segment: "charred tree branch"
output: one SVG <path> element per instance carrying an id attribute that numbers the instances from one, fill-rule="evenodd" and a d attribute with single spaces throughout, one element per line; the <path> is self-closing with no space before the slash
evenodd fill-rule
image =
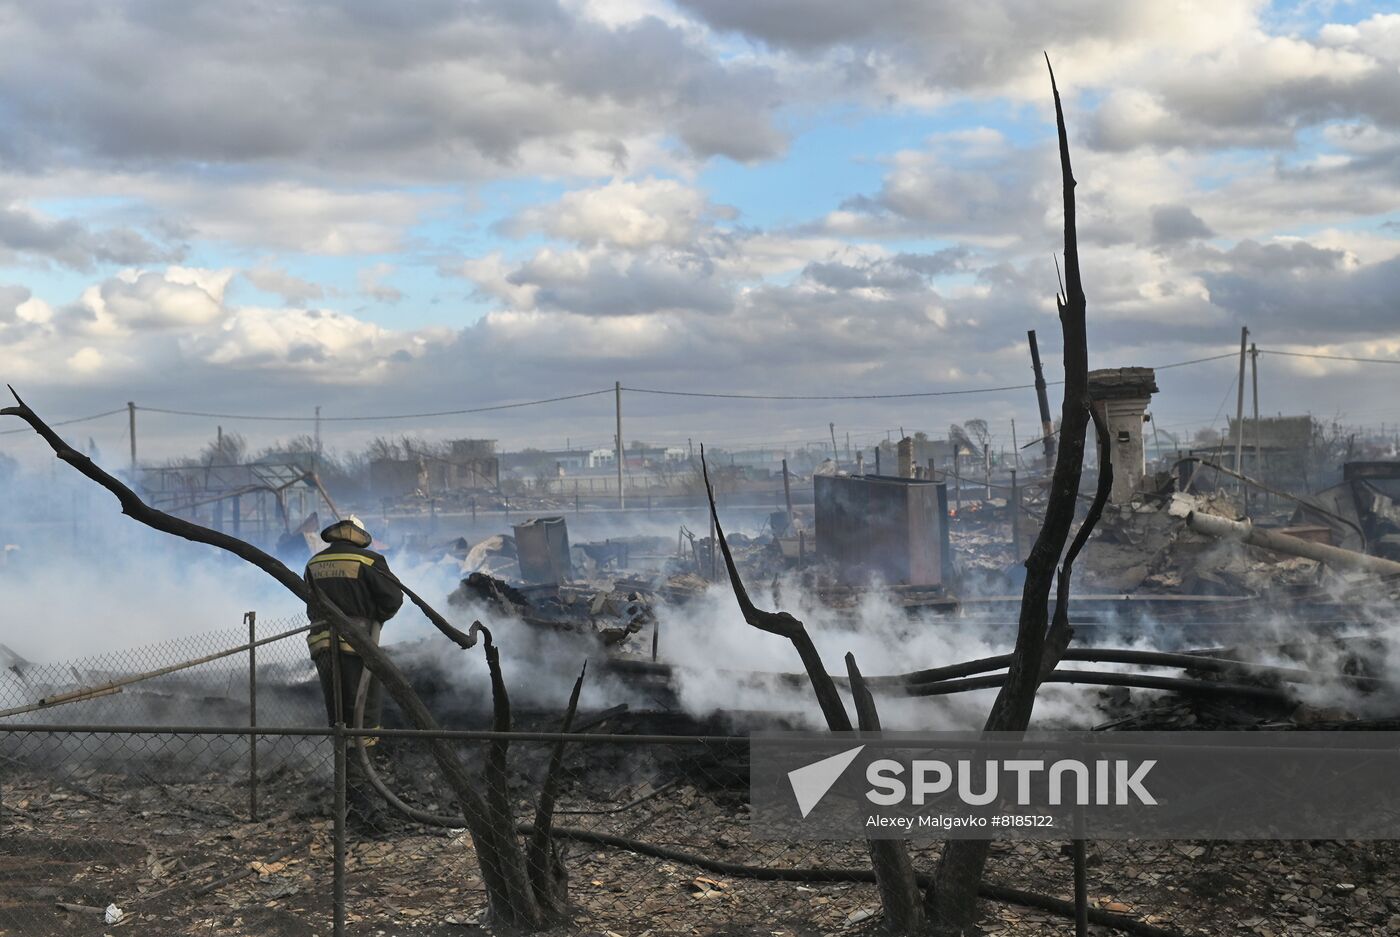
<path id="1" fill-rule="evenodd" d="M 873 868 L 890 929 L 897 934 L 914 934 L 923 930 L 924 914 L 917 880 L 911 860 L 903 843 L 897 840 L 871 840 L 870 846 Z M 881 725 L 873 695 L 865 684 L 853 654 L 847 652 L 845 660 L 860 731 L 863 735 L 880 733 Z"/>
<path id="2" fill-rule="evenodd" d="M 127 516 L 158 531 L 224 549 L 264 571 L 302 601 L 322 612 L 418 729 L 436 730 L 438 724 L 399 668 L 366 633 L 349 620 L 339 608 L 314 591 L 314 586 L 269 554 L 240 539 L 170 515 L 146 505 L 134 491 L 66 443 L 10 388 L 18 406 L 1 409 L 0 414 L 19 417 L 31 426 L 59 458 L 113 494 Z M 429 741 L 430 751 L 457 799 L 476 846 L 493 916 L 502 923 L 527 929 L 539 929 L 551 923 L 529 886 L 523 850 L 511 823 L 499 828 L 484 800 L 476 793 L 474 782 L 450 745 L 440 738 Z"/>
<path id="3" fill-rule="evenodd" d="M 829 728 L 832 732 L 851 732 L 853 727 L 838 690 L 803 623 L 787 612 L 770 612 L 756 608 L 744 587 L 718 517 L 717 506 L 702 445 L 701 464 L 714 530 L 725 560 L 727 573 L 745 621 L 756 628 L 789 639 L 799 654 Z M 875 877 L 878 883 L 887 916 L 893 922 L 899 922 L 904 933 L 922 930 L 923 914 L 913 876 L 912 864 L 904 844 L 896 840 L 870 840 L 869 847 Z M 867 690 L 865 704 L 858 696 L 856 702 L 858 713 L 864 704 L 866 718 L 875 727 L 869 731 L 879 731 L 873 701 Z"/>

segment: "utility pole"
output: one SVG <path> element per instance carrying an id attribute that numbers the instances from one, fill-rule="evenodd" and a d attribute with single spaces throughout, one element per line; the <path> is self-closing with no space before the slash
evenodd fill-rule
<path id="1" fill-rule="evenodd" d="M 1256 346 L 1252 341 L 1250 347 L 1252 390 L 1253 401 L 1252 406 L 1254 429 L 1254 456 L 1255 460 L 1251 474 L 1263 481 L 1263 473 L 1261 453 L 1261 430 L 1259 412 L 1258 369 L 1257 371 L 1258 351 Z M 1266 509 L 1270 506 L 1270 494 L 1265 490 L 1264 497 Z"/>
<path id="2" fill-rule="evenodd" d="M 1235 454 L 1235 461 L 1234 468 L 1237 473 L 1244 474 L 1244 468 L 1242 463 L 1243 441 L 1243 411 L 1245 395 L 1245 374 L 1248 332 L 1248 327 L 1242 327 L 1241 334 L 1237 395 Z M 1242 480 L 1239 484 L 1242 496 L 1247 499 L 1247 490 Z"/>
<path id="3" fill-rule="evenodd" d="M 1017 477 L 1017 471 L 1013 468 L 1010 473 L 1011 483 L 1011 490 L 1008 505 L 1011 515 L 1011 528 L 1013 552 L 1013 562 L 1018 564 L 1023 561 L 1021 542 L 1020 516 L 1021 512 L 1020 493 Z"/>
<path id="4" fill-rule="evenodd" d="M 136 405 L 130 400 L 127 404 L 129 420 L 130 464 L 131 479 L 134 484 L 138 483 L 137 474 L 137 451 L 136 428 Z"/>
<path id="5" fill-rule="evenodd" d="M 619 509 L 625 509 L 625 497 L 623 487 L 623 462 L 624 456 L 622 426 L 621 386 L 619 380 L 615 384 L 616 426 L 616 450 L 618 493 L 618 503 Z"/>
<path id="6" fill-rule="evenodd" d="M 783 485 L 786 509 L 788 519 L 789 529 L 792 525 L 793 509 L 790 487 L 790 479 L 787 460 L 785 457 L 782 461 Z"/>
<path id="7" fill-rule="evenodd" d="M 1047 473 L 1054 464 L 1056 448 L 1047 395 L 1047 386 L 1044 379 L 1035 330 L 1028 330 L 1028 338 L 1032 361 L 1035 388 L 1041 422 L 1042 439 L 1045 453 Z"/>

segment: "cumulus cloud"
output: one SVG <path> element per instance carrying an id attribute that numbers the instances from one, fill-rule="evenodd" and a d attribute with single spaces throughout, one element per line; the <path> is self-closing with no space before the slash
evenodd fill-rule
<path id="1" fill-rule="evenodd" d="M 731 215 L 730 211 L 711 207 L 703 192 L 674 180 L 649 177 L 633 181 L 615 179 L 602 186 L 568 192 L 555 203 L 533 206 L 505 223 L 502 229 L 513 237 L 536 231 L 589 246 L 604 243 L 627 248 L 637 248 L 652 245 L 680 246 L 691 242 L 699 233 L 702 221 L 709 215 Z"/>
<path id="2" fill-rule="evenodd" d="M 135 264 L 174 259 L 180 255 L 180 250 L 158 246 L 138 231 L 126 227 L 95 229 L 79 220 L 46 218 L 22 206 L 11 204 L 0 209 L 0 251 L 8 251 L 23 257 L 40 259 L 78 270 L 88 270 L 100 263 Z"/>
<path id="3" fill-rule="evenodd" d="M 1174 63 L 1164 63 L 1140 79 L 1141 86 L 1113 91 L 1094 115 L 1087 136 L 1095 147 L 1118 150 L 1140 146 L 1194 148 L 1289 145 L 1302 128 L 1337 120 L 1363 118 L 1388 129 L 1400 126 L 1400 23 L 1400 14 L 1379 14 L 1355 26 L 1324 28 L 1316 37 L 1272 36 L 1252 28 L 1227 46 Z"/>
<path id="4" fill-rule="evenodd" d="M 30 299 L 32 295 L 31 291 L 26 287 L 12 284 L 2 284 L 0 288 L 0 324 L 13 323 L 19 320 L 19 307 Z"/>
<path id="5" fill-rule="evenodd" d="M 357 280 L 361 293 L 378 303 L 395 304 L 404 298 L 403 291 L 383 281 L 395 272 L 395 266 L 383 261 L 357 271 Z"/>
<path id="6" fill-rule="evenodd" d="M 1151 215 L 1151 241 L 1157 245 L 1165 245 L 1195 239 L 1212 237 L 1214 233 L 1198 215 L 1186 205 L 1154 205 Z"/>
<path id="7" fill-rule="evenodd" d="M 242 306 L 228 302 L 227 289 L 237 270 L 172 267 L 161 270 L 128 270 L 86 288 L 78 300 L 54 310 L 21 286 L 0 287 L 0 371 L 19 377 L 42 376 L 45 381 L 123 382 L 138 378 L 163 384 L 170 396 L 232 381 L 250 372 L 298 376 L 299 380 L 331 384 L 380 379 L 422 355 L 434 343 L 449 343 L 453 334 L 447 329 L 388 329 L 336 310 Z"/>
<path id="8" fill-rule="evenodd" d="M 973 3 L 946 0 L 878 0 L 857 4 L 833 0 L 779 0 L 757 4 L 740 0 L 679 0 L 681 6 L 718 30 L 737 33 L 803 60 L 821 62 L 840 74 L 848 86 L 907 102 L 923 104 L 957 92 L 1043 94 L 1044 65 L 1040 50 L 1049 49 L 1058 62 L 1073 63 L 1077 81 L 1105 81 L 1164 54 L 1191 54 L 1216 49 L 1253 24 L 1258 5 L 1252 0 L 1189 0 L 1177 4 L 1121 3 L 1114 0 L 1060 0 L 1031 4 L 1007 0 Z"/>
<path id="9" fill-rule="evenodd" d="M 128 270 L 87 291 L 81 304 L 94 330 L 110 332 L 206 325 L 216 321 L 223 314 L 223 294 L 235 271 L 172 267 L 163 272 Z"/>
<path id="10" fill-rule="evenodd" d="M 235 2 L 210 6 L 166 5 L 156 15 L 134 0 L 104 4 L 99 15 L 75 0 L 10 5 L 0 83 L 14 131 L 2 145 L 10 161 L 38 167 L 64 156 L 129 168 L 155 162 L 224 165 L 314 164 L 383 177 L 479 177 L 563 149 L 606 166 L 644 138 L 671 131 L 698 156 L 727 155 L 742 160 L 764 157 L 782 145 L 770 115 L 779 95 L 773 78 L 763 66 L 723 59 L 684 28 L 651 16 L 605 21 L 553 0 L 474 0 L 469 3 L 281 5 Z M 61 74 L 51 74 L 54 61 L 66 63 Z"/>
<path id="11" fill-rule="evenodd" d="M 540 308 L 565 310 L 591 316 L 622 316 L 657 310 L 686 310 L 704 313 L 723 309 L 729 301 L 729 289 L 706 256 L 692 252 L 652 251 L 639 254 L 613 254 L 601 251 L 565 251 L 542 250 L 507 277 L 511 287 L 528 287 L 531 301 Z"/>
<path id="12" fill-rule="evenodd" d="M 401 249 L 405 233 L 432 201 L 424 194 L 392 189 L 364 191 L 282 180 L 212 184 L 202 180 L 123 175 L 101 179 L 102 186 L 110 191 L 127 193 L 145 200 L 168 222 L 188 237 L 257 248 L 325 255 L 383 254 Z"/>
<path id="13" fill-rule="evenodd" d="M 311 300 L 320 299 L 325 295 L 325 291 L 321 285 L 296 276 L 281 268 L 265 264 L 242 272 L 243 277 L 260 290 L 278 295 L 289 305 L 302 305 Z"/>
<path id="14" fill-rule="evenodd" d="M 218 330 L 205 330 L 189 334 L 179 343 L 182 351 L 211 366 L 243 370 L 270 370 L 301 373 L 314 380 L 331 384 L 376 381 L 395 368 L 419 357 L 429 342 L 446 340 L 447 330 L 425 330 L 417 333 L 389 330 L 336 311 L 271 309 L 254 307 L 230 310 Z"/>

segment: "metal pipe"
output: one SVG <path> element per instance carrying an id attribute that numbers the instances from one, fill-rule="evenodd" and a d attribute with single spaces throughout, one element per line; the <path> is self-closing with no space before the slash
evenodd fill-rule
<path id="1" fill-rule="evenodd" d="M 1218 673 L 1267 678 L 1290 682 L 1313 684 L 1336 682 L 1372 689 L 1396 686 L 1394 682 L 1380 678 L 1343 674 L 1320 673 L 1303 669 L 1261 664 L 1190 653 L 1178 653 L 1122 648 L 1069 647 L 1063 654 L 1062 661 L 1122 664 L 1163 667 L 1206 673 Z M 999 670 L 1009 665 L 1013 655 L 1006 654 L 900 675 L 866 677 L 866 682 L 871 688 L 932 685 L 946 680 Z"/>
<path id="2" fill-rule="evenodd" d="M 248 649 L 249 657 L 248 673 L 249 685 L 249 729 L 257 729 L 256 633 L 256 611 L 249 611 L 243 616 L 248 627 L 249 639 Z M 256 734 L 249 734 L 249 813 L 251 822 L 258 822 L 257 800 L 258 790 L 258 769 L 257 762 L 258 750 Z"/>
<path id="3" fill-rule="evenodd" d="M 1273 688 L 1140 674 L 1088 671 L 1054 671 L 1045 678 L 1044 683 L 1058 683 L 1139 688 L 1191 693 L 1195 692 L 1249 697 L 1275 702 L 1288 702 L 1293 699 L 1292 694 Z M 982 689 L 998 688 L 1006 682 L 1007 674 L 1001 673 L 905 687 L 905 695 L 920 697 L 946 695 Z"/>
<path id="4" fill-rule="evenodd" d="M 1187 525 L 1192 529 L 1221 539 L 1240 541 L 1278 553 L 1312 559 L 1338 569 L 1358 571 L 1383 576 L 1400 576 L 1400 563 L 1379 557 L 1305 540 L 1273 531 L 1256 528 L 1250 520 L 1237 521 L 1178 507 L 1180 501 L 1173 504 L 1172 511 L 1179 517 L 1184 509 Z"/>
<path id="5" fill-rule="evenodd" d="M 346 792 L 347 776 L 345 727 L 342 721 L 336 723 L 334 737 L 334 765 L 335 779 L 333 832 L 334 836 L 333 881 L 333 937 L 344 937 L 346 918 L 345 891 L 346 853 Z M 338 646 L 332 654 L 338 656 Z"/>
<path id="6" fill-rule="evenodd" d="M 333 823 L 333 937 L 345 937 L 345 864 L 346 842 L 346 730 L 342 691 L 342 676 L 340 638 L 336 625 L 333 621 L 329 627 L 334 719 L 332 736 L 334 767 Z"/>
<path id="7" fill-rule="evenodd" d="M 1072 848 L 1074 883 L 1075 927 L 1076 937 L 1087 937 L 1088 933 L 1087 862 L 1086 840 L 1080 838 L 1072 841 Z"/>
<path id="8" fill-rule="evenodd" d="M 124 687 L 146 680 L 209 663 L 227 657 L 249 651 L 252 646 L 268 644 L 309 631 L 309 625 L 220 652 L 112 681 L 97 686 L 75 690 L 42 698 L 34 703 L 0 711 L 0 718 L 24 714 L 71 702 L 78 702 L 120 691 Z"/>
<path id="9" fill-rule="evenodd" d="M 347 738 L 399 738 L 425 740 L 432 739 L 471 741 L 506 741 L 523 743 L 573 741 L 598 744 L 736 744 L 749 742 L 747 736 L 587 733 L 575 733 L 446 729 L 432 730 L 382 728 L 376 729 L 347 729 L 342 734 Z M 112 725 L 97 723 L 67 724 L 19 723 L 0 723 L 0 734 L 93 734 L 123 736 L 153 735 L 164 736 L 243 737 L 254 733 L 245 725 L 208 726 L 186 725 Z M 262 726 L 255 731 L 260 736 L 324 738 L 336 735 L 334 727 L 274 727 Z"/>

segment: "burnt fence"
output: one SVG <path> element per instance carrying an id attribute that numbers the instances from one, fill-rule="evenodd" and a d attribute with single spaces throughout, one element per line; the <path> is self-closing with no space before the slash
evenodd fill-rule
<path id="1" fill-rule="evenodd" d="M 327 729 L 315 674 L 295 620 L 253 624 L 256 660 L 251 673 L 247 650 L 112 688 L 112 684 L 250 643 L 247 628 L 57 666 L 9 668 L 0 680 L 0 709 L 11 710 L 69 693 L 68 700 L 0 718 L 0 935 L 135 934 L 300 935 L 469 934 L 487 926 L 485 896 L 470 836 L 451 820 L 455 804 L 426 748 L 429 737 L 447 739 L 469 767 L 477 767 L 491 732 L 387 730 L 377 733 Z M 741 737 L 587 733 L 511 732 L 506 798 L 521 822 L 530 822 L 553 747 L 566 743 L 555 823 L 569 880 L 570 914 L 559 933 L 637 935 L 832 934 L 869 931 L 880 923 L 877 889 L 865 881 L 802 881 L 804 870 L 870 867 L 864 842 L 774 843 L 753 838 L 748 821 L 747 740 Z M 1392 843 L 1090 843 L 1085 846 L 1085 905 L 1092 913 L 1090 932 L 1282 935 L 1384 933 L 1400 928 L 1400 851 Z M 1072 847 L 1066 843 L 994 843 L 987 878 L 996 897 L 981 906 L 984 934 L 1075 934 Z M 366 809 L 336 767 L 338 745 L 357 758 L 355 736 L 380 738 L 369 751 L 381 782 L 417 811 L 443 815 L 444 826 L 411 821 L 379 799 Z M 933 870 L 939 844 L 913 844 L 915 868 Z M 338 792 L 352 801 L 346 824 L 332 822 Z"/>

